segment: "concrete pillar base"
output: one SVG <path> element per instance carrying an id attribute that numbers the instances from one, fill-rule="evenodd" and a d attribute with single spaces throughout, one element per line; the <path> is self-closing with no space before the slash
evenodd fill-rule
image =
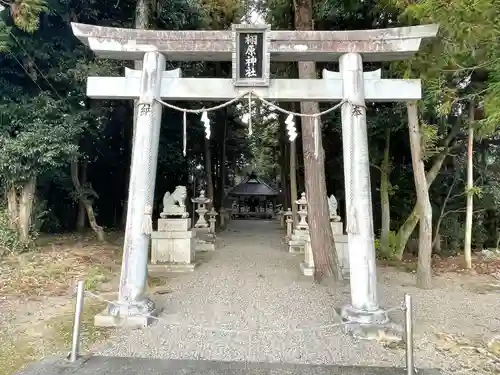
<path id="1" fill-rule="evenodd" d="M 389 322 L 389 318 L 387 313 L 384 309 L 379 309 L 371 311 L 357 309 L 349 305 L 347 305 L 341 308 L 341 317 L 344 322 L 363 324 L 384 324 Z"/>
<path id="2" fill-rule="evenodd" d="M 119 302 L 113 303 L 108 306 L 106 310 L 95 316 L 94 321 L 94 325 L 100 327 L 119 327 L 140 328 L 149 326 L 155 321 L 154 317 L 158 315 L 159 311 L 155 306 L 154 302 L 145 297 L 132 303 Z"/>
<path id="3" fill-rule="evenodd" d="M 344 326 L 344 332 L 350 334 L 358 339 L 379 341 L 388 344 L 398 343 L 402 341 L 404 332 L 403 327 L 390 321 L 387 311 L 382 309 L 378 309 L 373 311 L 368 311 L 356 309 L 349 305 L 343 307 L 340 313 Z"/>

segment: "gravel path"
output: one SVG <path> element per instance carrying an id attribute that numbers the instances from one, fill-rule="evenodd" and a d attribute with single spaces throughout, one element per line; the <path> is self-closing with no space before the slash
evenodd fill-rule
<path id="1" fill-rule="evenodd" d="M 287 253 L 283 241 L 283 233 L 275 221 L 232 221 L 228 229 L 219 235 L 216 251 L 192 273 L 179 275 L 167 281 L 173 292 L 156 297 L 157 305 L 164 309 L 158 322 L 147 328 L 139 330 L 118 330 L 109 340 L 95 348 L 95 352 L 105 355 L 216 360 L 355 365 L 403 365 L 404 351 L 400 349 L 388 349 L 375 342 L 361 342 L 343 334 L 338 327 L 320 327 L 340 322 L 335 309 L 349 301 L 349 284 L 333 285 L 316 285 L 311 279 L 300 275 L 299 266 L 302 256 Z M 456 285 L 446 288 L 437 288 L 431 291 L 422 291 L 413 287 L 412 275 L 383 269 L 379 274 L 380 301 L 383 306 L 391 307 L 399 304 L 406 291 L 415 296 L 417 317 L 416 334 L 416 362 L 421 367 L 442 367 L 456 374 L 460 372 L 456 368 L 457 360 L 449 353 L 441 353 L 432 335 L 436 324 L 452 333 L 462 332 L 464 324 L 475 333 L 479 328 L 486 332 L 491 332 L 500 327 L 496 314 L 500 301 L 499 295 L 478 295 Z M 401 321 L 395 312 L 394 320 Z M 468 297 L 475 299 L 469 302 Z"/>

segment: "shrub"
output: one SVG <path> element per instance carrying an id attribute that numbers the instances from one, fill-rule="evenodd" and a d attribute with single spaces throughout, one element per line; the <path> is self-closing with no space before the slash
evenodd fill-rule
<path id="1" fill-rule="evenodd" d="M 0 207 L 0 256 L 13 253 L 21 253 L 29 251 L 34 249 L 35 245 L 34 244 L 33 237 L 26 241 L 21 240 L 19 235 L 17 231 L 9 227 L 9 217 L 7 209 L 4 207 Z"/>
<path id="2" fill-rule="evenodd" d="M 380 238 L 376 238 L 375 241 L 375 247 L 378 259 L 391 259 L 389 260 L 395 259 L 395 257 L 397 246 L 397 233 L 394 231 L 390 231 L 389 234 L 389 248 L 387 249 L 382 249 L 381 246 Z"/>

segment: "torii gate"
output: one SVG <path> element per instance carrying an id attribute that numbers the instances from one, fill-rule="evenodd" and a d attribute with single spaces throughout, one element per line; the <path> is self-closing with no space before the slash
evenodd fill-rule
<path id="1" fill-rule="evenodd" d="M 284 101 L 314 101 L 323 102 L 346 100 L 341 110 L 346 204 L 350 266 L 351 304 L 342 309 L 343 318 L 354 323 L 379 324 L 388 321 L 387 313 L 379 307 L 376 289 L 376 271 L 365 100 L 377 102 L 420 100 L 421 96 L 421 80 L 381 79 L 381 70 L 363 73 L 362 61 L 386 61 L 406 59 L 417 52 L 423 39 L 435 37 L 438 29 L 437 25 L 356 31 L 271 31 L 268 25 L 234 25 L 230 31 L 166 31 L 113 28 L 72 23 L 74 35 L 94 51 L 98 57 L 125 60 L 144 60 L 142 71 L 127 70 L 125 77 L 88 77 L 87 94 L 90 98 L 111 99 L 139 99 L 139 111 L 134 142 L 119 298 L 95 324 L 148 326 L 150 320 L 147 316 L 155 313 L 155 306 L 145 295 L 147 272 L 149 235 L 143 228 L 144 221 L 150 219 L 155 183 L 159 137 L 162 107 L 155 99 L 212 101 L 229 100 L 249 91 L 269 100 Z M 269 79 L 270 59 L 277 61 L 303 61 L 330 62 L 339 59 L 340 72 L 323 71 L 323 79 Z M 233 61 L 233 79 L 207 78 L 181 78 L 181 70 L 165 71 L 166 58 L 173 61 Z"/>

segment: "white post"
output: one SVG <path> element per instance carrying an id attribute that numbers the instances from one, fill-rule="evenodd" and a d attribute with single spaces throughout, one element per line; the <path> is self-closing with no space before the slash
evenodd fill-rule
<path id="1" fill-rule="evenodd" d="M 350 274 L 351 304 L 342 308 L 342 315 L 345 320 L 355 323 L 383 323 L 388 321 L 386 312 L 379 308 L 377 297 L 376 269 L 370 175 L 369 152 L 368 146 L 362 60 L 360 53 L 348 53 L 341 56 L 339 60 L 340 73 L 343 81 L 343 95 L 349 102 L 343 104 L 341 113 L 342 123 L 343 150 L 346 202 L 346 208 Z"/>
<path id="2" fill-rule="evenodd" d="M 127 215 L 118 303 L 107 308 L 110 315 L 122 317 L 149 314 L 155 310 L 154 303 L 146 297 L 148 253 L 150 239 L 152 218 L 151 217 L 153 204 L 162 109 L 162 105 L 154 100 L 160 96 L 162 75 L 165 68 L 165 57 L 157 51 L 145 52 L 141 79 L 136 132 L 133 149 L 128 198 Z"/>

